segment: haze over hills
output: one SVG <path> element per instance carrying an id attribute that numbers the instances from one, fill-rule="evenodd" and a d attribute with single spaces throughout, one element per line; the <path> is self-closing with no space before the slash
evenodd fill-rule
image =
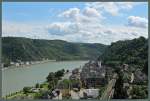
<path id="1" fill-rule="evenodd" d="M 41 60 L 44 58 L 52 59 L 57 60 L 80 60 L 89 59 L 93 59 L 97 57 L 102 54 L 107 46 L 102 44 L 92 43 L 94 44 L 86 43 L 73 43 L 61 40 L 48 40 L 36 39 L 32 39 L 20 37 L 3 37 L 2 40 L 2 49 L 3 59 L 4 63 L 7 63 L 11 61 L 15 61 L 19 60 L 24 61 L 32 61 Z"/>

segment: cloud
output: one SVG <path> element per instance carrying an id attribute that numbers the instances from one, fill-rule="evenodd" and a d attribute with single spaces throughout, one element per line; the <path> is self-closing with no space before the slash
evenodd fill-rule
<path id="1" fill-rule="evenodd" d="M 93 8 L 86 7 L 82 10 L 81 10 L 78 8 L 71 8 L 65 11 L 58 15 L 58 16 L 67 20 L 71 20 L 71 22 L 85 23 L 98 22 L 99 22 L 103 19 L 105 18 L 101 15 L 101 13 L 97 11 L 97 10 Z"/>
<path id="2" fill-rule="evenodd" d="M 73 42 L 81 42 L 96 43 L 111 44 L 109 43 L 114 42 L 120 40 L 131 39 L 136 38 L 140 36 L 148 37 L 148 31 L 144 29 L 134 27 L 122 26 L 116 26 L 118 25 L 114 26 L 101 26 L 96 23 L 95 25 L 84 25 L 80 24 L 75 26 L 78 26 L 78 31 L 76 32 L 70 31 L 73 29 L 70 29 L 76 25 L 74 24 L 70 24 L 70 27 L 66 27 L 68 31 L 68 34 L 64 34 L 63 36 L 61 35 L 56 36 L 55 38 L 59 38 L 65 40 Z"/>
<path id="3" fill-rule="evenodd" d="M 2 24 L 2 36 L 10 36 L 17 37 L 21 37 L 36 38 L 34 37 L 38 38 L 42 38 L 43 39 L 48 37 L 48 34 L 45 29 L 45 26 L 39 25 L 25 24 L 24 22 L 24 24 L 16 22 L 11 22 L 3 21 Z"/>
<path id="4" fill-rule="evenodd" d="M 46 29 L 47 29 L 49 34 L 54 35 L 52 34 L 56 35 L 60 35 L 61 36 L 66 35 L 72 33 L 77 33 L 79 29 L 79 28 L 78 24 L 69 22 L 54 22 L 56 23 L 52 23 L 48 25 L 47 25 Z"/>
<path id="5" fill-rule="evenodd" d="M 51 34 L 59 35 L 63 35 L 67 33 L 67 29 L 68 23 L 53 23 L 47 26 L 48 33 L 49 32 Z M 67 26 L 66 27 L 66 25 L 67 25 Z"/>
<path id="6" fill-rule="evenodd" d="M 69 18 L 74 20 L 78 20 L 78 16 L 80 15 L 80 9 L 76 8 L 69 8 L 71 9 L 67 10 L 57 16 L 62 17 Z"/>
<path id="7" fill-rule="evenodd" d="M 101 13 L 96 10 L 97 9 L 86 7 L 83 12 L 83 14 L 89 17 L 102 17 L 102 15 L 100 14 Z"/>
<path id="8" fill-rule="evenodd" d="M 143 28 L 147 28 L 148 26 L 148 19 L 144 18 L 145 17 L 134 16 L 130 16 L 126 19 L 128 19 L 128 25 L 130 26 Z"/>
<path id="9" fill-rule="evenodd" d="M 9 22 L 3 21 L 2 28 L 2 36 L 16 36 L 21 37 L 36 38 L 45 39 L 57 39 L 66 40 L 72 42 L 98 43 L 109 44 L 112 42 L 119 41 L 117 40 L 131 39 L 136 38 L 140 36 L 148 37 L 148 30 L 146 29 L 148 21 L 144 18 L 133 16 L 128 17 L 128 19 L 125 18 L 121 20 L 127 20 L 128 26 L 123 25 L 109 24 L 105 24 L 109 18 L 105 18 L 104 13 L 105 12 L 106 12 L 114 16 L 115 16 L 119 15 L 122 9 L 124 10 L 128 10 L 133 8 L 133 7 L 138 4 L 124 2 L 120 2 L 120 3 L 116 2 L 112 2 L 106 3 L 108 2 L 104 2 L 102 3 L 90 3 L 86 4 L 86 6 L 81 9 L 82 8 L 70 8 L 64 11 L 61 12 L 56 16 L 60 19 L 56 20 L 55 20 L 48 24 L 38 25 L 39 24 L 34 25 L 26 23 L 22 24 L 20 21 L 20 23 L 16 22 Z M 130 27 L 133 26 L 135 27 Z"/>
<path id="10" fill-rule="evenodd" d="M 57 22 L 46 25 L 36 25 L 24 24 L 9 22 L 3 22 L 2 33 L 3 33 L 2 36 L 10 36 L 25 37 L 32 38 L 49 39 L 57 39 L 66 40 L 72 42 L 98 43 L 109 44 L 112 42 L 119 41 L 117 40 L 131 39 L 136 38 L 140 36 L 148 37 L 148 30 L 142 28 L 134 27 L 122 26 L 112 25 L 114 26 L 106 25 L 108 26 L 104 25 L 103 26 L 98 23 L 92 24 L 83 25 L 82 23 L 63 22 Z"/>
<path id="11" fill-rule="evenodd" d="M 122 11 L 123 10 L 129 10 L 133 8 L 135 6 L 143 4 L 143 2 L 138 3 L 137 1 L 137 3 L 133 2 L 95 2 L 93 3 L 86 3 L 86 4 L 87 7 L 91 7 L 97 9 L 97 10 L 105 12 L 110 14 L 114 16 L 115 16 L 119 15 Z"/>

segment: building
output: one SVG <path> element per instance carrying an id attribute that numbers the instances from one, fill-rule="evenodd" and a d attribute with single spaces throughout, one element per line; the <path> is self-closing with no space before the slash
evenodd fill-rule
<path id="1" fill-rule="evenodd" d="M 80 70 L 81 69 L 77 68 L 73 70 L 72 71 L 72 75 L 70 76 L 70 80 L 80 80 Z"/>
<path id="2" fill-rule="evenodd" d="M 15 65 L 15 62 L 10 62 L 10 65 Z"/>
<path id="3" fill-rule="evenodd" d="M 26 65 L 30 65 L 30 62 L 26 61 L 25 63 Z"/>
<path id="4" fill-rule="evenodd" d="M 99 95 L 99 89 L 85 89 L 84 92 L 84 97 L 89 98 L 97 98 Z"/>
<path id="5" fill-rule="evenodd" d="M 19 63 L 15 63 L 15 67 L 16 65 L 17 67 L 21 65 Z"/>
<path id="6" fill-rule="evenodd" d="M 123 64 L 123 66 L 122 66 L 124 71 L 128 71 L 129 65 L 127 64 Z"/>
<path id="7" fill-rule="evenodd" d="M 142 72 L 142 70 L 138 69 L 134 72 L 134 78 L 133 83 L 137 84 L 141 84 L 148 81 L 148 79 L 147 75 Z"/>
<path id="8" fill-rule="evenodd" d="M 99 61 L 90 61 L 84 65 L 80 74 L 81 77 L 80 78 L 82 82 L 82 86 L 83 85 L 88 88 L 93 87 L 97 87 L 101 85 L 105 85 L 106 83 L 105 75 L 106 73 L 105 68 L 101 66 L 102 65 L 97 62 Z"/>

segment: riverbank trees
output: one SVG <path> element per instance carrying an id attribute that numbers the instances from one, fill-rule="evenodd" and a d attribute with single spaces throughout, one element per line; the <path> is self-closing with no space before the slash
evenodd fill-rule
<path id="1" fill-rule="evenodd" d="M 62 70 L 58 70 L 58 71 L 54 73 L 55 72 L 50 72 L 48 76 L 46 77 L 47 81 L 49 84 L 48 88 L 49 86 L 49 89 L 54 88 L 55 88 L 56 84 L 57 86 L 58 80 L 60 80 L 63 75 L 64 77 L 65 71 L 63 68 Z"/>

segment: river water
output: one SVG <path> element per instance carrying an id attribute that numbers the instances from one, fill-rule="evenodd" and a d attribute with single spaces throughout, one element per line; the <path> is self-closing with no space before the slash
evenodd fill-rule
<path id="1" fill-rule="evenodd" d="M 77 68 L 84 65 L 87 61 L 63 61 L 59 62 L 49 62 L 41 64 L 32 65 L 27 67 L 19 68 L 14 68 L 3 70 L 2 77 L 3 81 L 2 79 L 2 95 L 4 96 L 11 93 L 15 92 L 19 90 L 22 90 L 23 87 L 28 86 L 33 86 L 37 83 L 40 83 L 46 81 L 46 78 L 49 73 L 50 72 L 54 72 L 61 69 L 66 69 L 64 70 L 68 69 L 71 70 L 75 68 Z"/>

